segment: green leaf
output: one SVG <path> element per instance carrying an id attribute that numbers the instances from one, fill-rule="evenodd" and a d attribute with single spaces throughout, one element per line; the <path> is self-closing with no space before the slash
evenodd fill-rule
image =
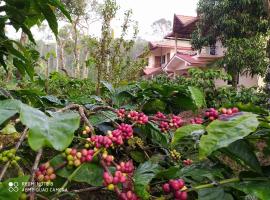
<path id="1" fill-rule="evenodd" d="M 101 124 L 105 122 L 109 122 L 118 118 L 116 114 L 114 112 L 110 111 L 100 111 L 94 115 L 92 115 L 89 117 L 89 121 L 95 126 Z"/>
<path id="2" fill-rule="evenodd" d="M 211 166 L 205 165 L 207 166 L 201 165 L 190 165 L 192 166 L 187 166 L 181 169 L 178 174 L 179 174 L 180 177 L 190 177 L 194 180 L 199 181 L 197 182 L 202 182 L 206 179 L 213 181 L 214 181 L 218 178 L 220 179 L 224 178 L 222 174 L 223 170 L 222 168 L 215 168 Z"/>
<path id="3" fill-rule="evenodd" d="M 52 11 L 52 6 L 48 5 L 48 2 L 44 0 L 42 0 L 41 2 L 40 0 L 40 5 L 39 7 L 41 11 L 48 23 L 51 29 L 55 35 L 56 37 L 58 34 L 58 26 L 57 19 L 55 15 L 53 9 Z"/>
<path id="4" fill-rule="evenodd" d="M 17 132 L 14 126 L 15 125 L 10 123 L 6 125 L 0 132 L 3 134 L 12 134 Z"/>
<path id="5" fill-rule="evenodd" d="M 134 174 L 134 186 L 136 194 L 142 199 L 149 199 L 149 194 L 147 191 L 147 186 L 160 170 L 160 166 L 157 164 L 150 161 L 148 161 L 144 163 L 139 165 Z"/>
<path id="6" fill-rule="evenodd" d="M 22 104 L 21 109 L 20 118 L 23 124 L 29 128 L 29 134 L 28 141 L 30 146 L 33 150 L 37 150 L 45 146 L 51 146 L 57 150 L 61 151 L 68 147 L 72 141 L 74 135 L 74 131 L 78 129 L 80 120 L 79 114 L 70 112 L 68 113 L 55 113 L 50 117 L 46 115 L 42 112 L 36 109 L 29 106 Z"/>
<path id="7" fill-rule="evenodd" d="M 202 125 L 194 124 L 192 125 L 188 125 L 178 128 L 174 134 L 174 136 L 173 136 L 171 145 L 174 147 L 175 146 L 180 143 L 178 142 L 182 140 L 181 139 L 187 136 L 188 136 L 199 133 L 202 134 L 205 132 L 205 127 Z"/>
<path id="8" fill-rule="evenodd" d="M 114 89 L 113 85 L 105 81 L 101 81 L 101 82 L 106 89 L 112 94 L 116 93 L 115 92 L 115 89 Z"/>
<path id="9" fill-rule="evenodd" d="M 220 199 L 225 200 L 232 200 L 234 199 L 232 195 L 228 193 L 224 193 L 226 192 L 221 188 L 217 187 L 219 188 L 211 188 L 200 190 L 198 192 L 198 200 L 216 200 Z"/>
<path id="10" fill-rule="evenodd" d="M 102 186 L 103 176 L 103 169 L 100 165 L 93 163 L 85 163 L 80 166 L 80 168 L 76 172 L 74 176 L 72 176 L 71 180 L 78 182 L 82 182 L 87 183 L 93 186 Z M 67 169 L 66 167 L 62 169 L 58 171 L 57 170 L 57 175 L 62 176 L 60 177 L 68 178 L 74 171 L 74 169 Z"/>
<path id="11" fill-rule="evenodd" d="M 270 186 L 270 181 L 245 181 L 247 182 L 236 183 L 232 185 L 232 187 L 243 192 L 247 194 L 250 194 L 255 196 L 261 200 L 269 200 L 270 195 L 269 184 Z"/>
<path id="12" fill-rule="evenodd" d="M 60 9 L 63 14 L 68 18 L 71 23 L 72 21 L 71 17 L 69 13 L 65 8 L 63 4 L 58 0 L 49 0 L 49 4 L 50 4 Z"/>
<path id="13" fill-rule="evenodd" d="M 145 161 L 146 159 L 144 153 L 140 151 L 138 151 L 134 150 L 136 151 L 131 151 L 130 154 L 131 158 L 135 161 L 139 163 L 141 163 Z"/>
<path id="14" fill-rule="evenodd" d="M 201 108 L 205 107 L 206 104 L 204 94 L 199 88 L 189 86 L 188 89 L 191 95 L 191 99 L 192 99 L 194 104 L 197 108 Z"/>
<path id="15" fill-rule="evenodd" d="M 157 126 L 156 126 L 151 122 L 148 123 L 148 124 L 143 127 L 142 128 L 143 133 L 150 139 L 153 143 L 163 147 L 168 147 L 169 141 L 169 139 L 168 134 L 165 134 L 160 131 Z"/>
<path id="16" fill-rule="evenodd" d="M 21 194 L 22 193 L 25 186 L 22 184 L 28 181 L 29 177 L 30 176 L 21 176 L 23 177 L 12 178 L 7 180 L 3 182 L 0 182 L 0 199 L 3 200 L 18 200 Z"/>
<path id="17" fill-rule="evenodd" d="M 240 164 L 247 165 L 252 169 L 257 172 L 261 172 L 261 169 L 260 164 L 250 144 L 245 140 L 239 140 L 230 144 L 224 151 L 226 153 L 238 162 L 240 159 Z"/>
<path id="18" fill-rule="evenodd" d="M 156 176 L 156 178 L 169 179 L 174 179 L 178 177 L 179 177 L 179 173 L 180 169 L 179 166 L 173 166 L 167 169 L 165 169 L 159 172 Z"/>
<path id="19" fill-rule="evenodd" d="M 209 124 L 207 128 L 206 127 L 207 135 L 202 136 L 200 141 L 199 148 L 199 157 L 202 159 L 209 155 L 214 151 L 227 146 L 236 141 L 243 138 L 251 133 L 255 131 L 259 124 L 259 122 L 257 119 L 257 115 L 250 113 L 242 113 L 242 114 L 231 118 L 227 121 L 216 120 Z"/>
<path id="20" fill-rule="evenodd" d="M 8 119 L 17 113 L 18 113 L 21 102 L 17 100 L 2 100 L 4 101 L 0 101 L 0 125 Z"/>

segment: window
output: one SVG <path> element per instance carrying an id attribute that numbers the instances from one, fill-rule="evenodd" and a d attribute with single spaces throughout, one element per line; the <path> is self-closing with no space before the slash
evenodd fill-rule
<path id="1" fill-rule="evenodd" d="M 210 46 L 210 55 L 216 55 L 216 47 L 217 46 L 214 45 Z"/>
<path id="2" fill-rule="evenodd" d="M 166 60 L 166 56 L 164 54 L 161 59 L 161 64 L 165 64 Z"/>

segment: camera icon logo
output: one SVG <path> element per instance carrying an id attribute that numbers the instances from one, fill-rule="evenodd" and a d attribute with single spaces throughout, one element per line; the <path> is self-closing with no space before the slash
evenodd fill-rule
<path id="1" fill-rule="evenodd" d="M 19 191 L 19 187 L 17 186 L 19 186 L 18 182 L 9 182 L 8 184 L 8 188 L 9 192 L 18 192 Z"/>

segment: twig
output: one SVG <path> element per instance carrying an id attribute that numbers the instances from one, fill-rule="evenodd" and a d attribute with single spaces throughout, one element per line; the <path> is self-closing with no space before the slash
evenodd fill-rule
<path id="1" fill-rule="evenodd" d="M 96 112 L 102 110 L 109 110 L 115 112 L 117 111 L 113 108 L 109 106 L 98 106 L 94 108 L 90 111 Z"/>
<path id="2" fill-rule="evenodd" d="M 58 110 L 57 112 L 64 112 L 71 109 L 77 109 L 81 106 L 77 104 L 71 104 L 63 108 Z"/>
<path id="3" fill-rule="evenodd" d="M 35 194 L 36 196 L 35 192 L 35 188 L 36 188 L 34 180 L 35 176 L 35 173 L 38 167 L 39 162 L 42 155 L 43 150 L 41 149 L 40 149 L 37 154 L 35 160 L 34 164 L 32 168 L 31 183 L 34 183 L 34 188 L 33 192 L 31 189 L 30 195 L 29 198 L 30 196 L 30 200 L 34 200 L 35 198 Z"/>
<path id="4" fill-rule="evenodd" d="M 94 128 L 87 118 L 85 114 L 83 106 L 79 106 L 79 113 L 84 122 L 88 125 L 86 126 L 89 126 L 91 133 L 95 134 L 94 133 Z"/>
<path id="5" fill-rule="evenodd" d="M 44 200 L 50 200 L 44 196 L 40 194 L 37 194 L 35 195 Z"/>
<path id="6" fill-rule="evenodd" d="M 27 134 L 28 128 L 25 128 L 20 138 L 15 147 L 16 152 L 17 151 L 24 140 Z M 0 177 L 0 181 L 1 181 L 9 166 L 11 162 L 9 160 L 5 165 L 1 172 Z"/>

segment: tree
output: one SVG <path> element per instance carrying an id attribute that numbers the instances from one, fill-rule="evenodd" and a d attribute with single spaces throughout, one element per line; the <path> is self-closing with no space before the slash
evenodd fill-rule
<path id="1" fill-rule="evenodd" d="M 172 26 L 172 24 L 170 20 L 166 20 L 165 18 L 160 18 L 162 19 L 157 20 L 154 22 L 153 22 L 151 26 L 153 30 L 153 33 L 159 36 L 164 37 L 170 30 L 171 32 Z"/>
<path id="2" fill-rule="evenodd" d="M 102 11 L 102 35 L 98 45 L 97 52 L 94 53 L 93 58 L 97 71 L 97 86 L 96 93 L 100 95 L 100 85 L 102 80 L 111 82 L 115 85 L 118 85 L 121 81 L 135 79 L 133 78 L 137 77 L 140 71 L 145 65 L 144 59 L 135 59 L 130 56 L 131 51 L 138 33 L 137 25 L 136 21 L 134 24 L 131 19 L 132 11 L 130 10 L 125 12 L 124 20 L 122 26 L 121 34 L 119 38 L 114 38 L 114 34 L 110 24 L 113 19 L 115 18 L 118 7 L 115 0 L 106 0 L 105 4 Z M 133 36 L 131 39 L 127 39 L 131 26 L 133 29 Z"/>
<path id="3" fill-rule="evenodd" d="M 55 13 L 56 9 L 71 21 L 70 16 L 68 12 L 64 8 L 63 4 L 58 1 L 48 0 L 49 1 L 37 0 L 2 0 L 1 3 L 0 10 L 2 14 L 0 20 L 0 27 L 1 31 L 0 36 L 0 63 L 7 71 L 7 66 L 6 62 L 11 56 L 13 61 L 13 65 L 17 68 L 22 75 L 27 74 L 32 78 L 34 75 L 34 67 L 32 64 L 32 58 L 28 48 L 15 41 L 10 39 L 6 34 L 6 30 L 7 26 L 12 26 L 16 31 L 20 30 L 27 35 L 30 41 L 35 44 L 34 38 L 30 29 L 35 25 L 39 25 L 42 21 L 46 20 L 54 34 L 57 36 L 58 32 L 58 25 Z"/>
<path id="4" fill-rule="evenodd" d="M 266 72 L 268 65 L 269 61 L 266 54 L 266 41 L 264 37 L 258 35 L 251 38 L 234 38 L 227 41 L 226 44 L 227 50 L 224 57 L 221 62 L 221 63 L 227 67 L 227 71 L 232 75 L 232 85 L 237 87 L 238 76 L 246 74 L 251 76 L 258 75 L 264 76 Z"/>
<path id="5" fill-rule="evenodd" d="M 99 15 L 100 5 L 97 0 L 62 0 L 63 4 L 65 5 L 71 16 L 72 20 L 71 32 L 72 39 L 74 42 L 73 48 L 72 48 L 74 59 L 74 63 L 75 67 L 74 74 L 75 76 L 80 77 L 81 72 L 80 67 L 81 69 L 80 62 L 80 51 L 81 53 L 80 47 L 80 43 L 79 39 L 80 35 L 83 30 L 87 30 L 88 31 L 90 27 L 90 24 L 100 19 L 100 13 Z M 58 44 L 61 45 L 61 41 L 58 41 Z M 62 18 L 62 15 L 59 15 L 60 18 Z"/>
<path id="6" fill-rule="evenodd" d="M 233 72 L 245 72 L 254 75 L 254 72 L 259 72 L 259 74 L 264 74 L 268 66 L 260 60 L 254 60 L 255 58 L 265 60 L 265 53 L 266 49 L 261 47 L 261 43 L 257 44 L 256 42 L 263 37 L 265 41 L 269 27 L 268 14 L 263 0 L 252 0 L 248 1 L 244 0 L 237 1 L 231 0 L 200 0 L 198 4 L 198 15 L 199 17 L 198 30 L 193 33 L 192 42 L 194 48 L 200 49 L 204 46 L 215 45 L 216 41 L 220 40 L 227 49 L 228 53 L 227 52 L 223 60 L 226 61 L 226 67 L 233 76 L 233 86 L 237 88 L 237 75 Z M 259 56 L 252 56 L 250 53 L 251 51 Z M 249 49 L 237 49 L 237 47 L 242 48 L 240 47 L 251 48 Z M 250 62 L 254 65 L 251 67 Z M 240 55 L 244 53 L 244 56 Z"/>

